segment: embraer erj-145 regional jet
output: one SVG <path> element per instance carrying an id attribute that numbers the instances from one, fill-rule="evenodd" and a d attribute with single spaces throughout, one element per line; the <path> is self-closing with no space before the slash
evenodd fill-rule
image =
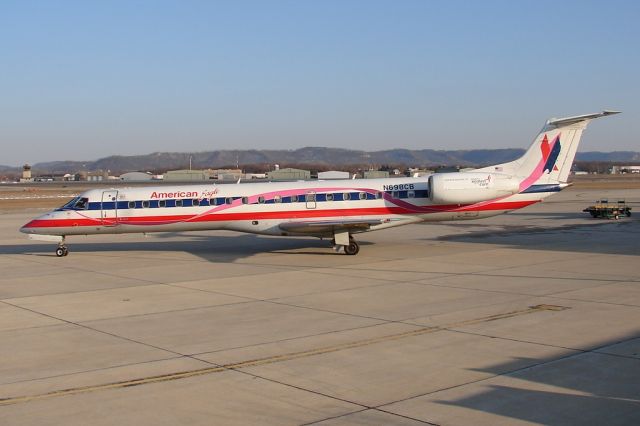
<path id="1" fill-rule="evenodd" d="M 271 182 L 242 184 L 165 186 L 88 190 L 61 207 L 26 223 L 20 230 L 34 238 L 58 242 L 56 256 L 66 256 L 65 236 L 72 235 L 164 232 L 168 231 L 227 230 L 269 235 L 298 236 L 312 236 L 332 239 L 335 249 L 352 256 L 358 253 L 359 245 L 353 238 L 353 234 L 420 222 L 478 219 L 516 210 L 538 202 L 568 186 L 567 181 L 582 133 L 590 120 L 617 113 L 612 111 L 549 120 L 523 156 L 511 162 L 464 172 L 440 173 L 421 178 L 368 179 L 332 181 L 305 181 L 278 183 Z"/>

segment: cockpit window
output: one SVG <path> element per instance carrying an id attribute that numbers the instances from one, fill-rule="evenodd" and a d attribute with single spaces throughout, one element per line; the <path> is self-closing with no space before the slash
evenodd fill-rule
<path id="1" fill-rule="evenodd" d="M 82 210 L 87 209 L 88 205 L 88 198 L 79 198 L 74 205 L 73 208 L 77 210 Z"/>
<path id="2" fill-rule="evenodd" d="M 76 197 L 74 198 L 62 206 L 60 209 L 71 209 L 79 199 L 81 197 Z"/>
<path id="3" fill-rule="evenodd" d="M 61 207 L 60 209 L 65 210 L 71 210 L 69 209 L 76 210 L 84 210 L 88 208 L 88 204 L 89 202 L 88 198 L 80 197 L 76 197 Z"/>

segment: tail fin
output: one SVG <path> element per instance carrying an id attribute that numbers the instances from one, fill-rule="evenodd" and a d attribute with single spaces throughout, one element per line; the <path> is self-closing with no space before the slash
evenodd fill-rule
<path id="1" fill-rule="evenodd" d="M 517 177 L 520 181 L 520 191 L 525 190 L 533 184 L 549 184 L 566 183 L 583 131 L 591 120 L 597 118 L 620 113 L 616 111 L 605 111 L 599 113 L 589 114 L 565 118 L 548 120 L 534 141 L 522 157 L 511 162 L 481 169 L 483 171 L 489 171 L 508 174 Z"/>

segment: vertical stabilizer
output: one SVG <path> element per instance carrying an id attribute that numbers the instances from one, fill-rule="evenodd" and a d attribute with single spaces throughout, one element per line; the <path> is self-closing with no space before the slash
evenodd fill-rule
<path id="1" fill-rule="evenodd" d="M 524 155 L 515 161 L 481 169 L 483 171 L 490 171 L 512 175 L 520 179 L 520 191 L 524 191 L 532 185 L 539 184 L 566 183 L 574 160 L 583 131 L 592 119 L 619 113 L 616 111 L 606 111 L 602 112 L 558 119 L 549 119 Z"/>

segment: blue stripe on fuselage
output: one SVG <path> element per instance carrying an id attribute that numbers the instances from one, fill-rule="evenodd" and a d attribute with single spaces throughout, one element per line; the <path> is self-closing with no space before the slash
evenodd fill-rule
<path id="1" fill-rule="evenodd" d="M 519 192 L 522 193 L 535 193 L 554 192 L 558 192 L 562 189 L 559 184 L 541 184 L 539 185 L 533 185 L 526 189 L 526 190 Z"/>

